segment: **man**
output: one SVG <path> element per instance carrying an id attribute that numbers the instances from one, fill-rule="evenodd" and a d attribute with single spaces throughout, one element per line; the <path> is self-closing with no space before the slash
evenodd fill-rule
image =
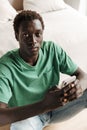
<path id="1" fill-rule="evenodd" d="M 19 48 L 14 50 L 10 51 L 0 58 L 0 124 L 3 125 L 8 123 L 12 123 L 11 128 L 11 130 L 42 130 L 43 127 L 49 122 L 54 122 L 54 119 L 58 121 L 59 120 L 68 119 L 66 118 L 72 117 L 71 116 L 84 108 L 86 104 L 86 96 L 87 80 L 87 74 L 86 74 L 75 64 L 73 62 L 63 49 L 59 46 L 55 45 L 52 41 L 43 41 L 43 37 L 44 25 L 42 18 L 39 14 L 33 11 L 23 11 L 17 15 L 14 20 L 14 25 L 15 36 L 17 40 L 19 43 Z M 75 75 L 77 79 L 76 81 L 71 84 L 65 86 L 67 87 L 60 89 L 59 89 L 55 86 L 59 84 L 60 74 L 60 72 L 67 74 L 71 76 Z M 79 97 L 84 90 L 85 92 L 81 97 Z M 69 102 L 65 105 L 63 105 L 67 102 Z M 63 114 L 67 112 L 67 114 Z"/>

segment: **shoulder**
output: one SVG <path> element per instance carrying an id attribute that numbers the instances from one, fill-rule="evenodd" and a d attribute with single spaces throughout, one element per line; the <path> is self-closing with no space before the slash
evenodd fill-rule
<path id="1" fill-rule="evenodd" d="M 58 47 L 59 47 L 59 45 L 52 41 L 43 41 L 42 44 L 41 49 L 48 49 L 46 50 L 52 49 Z"/>
<path id="2" fill-rule="evenodd" d="M 13 59 L 13 55 L 14 57 L 17 51 L 17 49 L 9 51 L 3 55 L 0 59 L 0 64 L 4 63 L 2 64 L 8 64 L 9 61 L 10 63 Z"/>
<path id="3" fill-rule="evenodd" d="M 57 53 L 61 53 L 62 49 L 63 50 L 61 46 L 59 44 L 52 41 L 43 41 L 41 48 L 42 50 L 49 51 Z"/>

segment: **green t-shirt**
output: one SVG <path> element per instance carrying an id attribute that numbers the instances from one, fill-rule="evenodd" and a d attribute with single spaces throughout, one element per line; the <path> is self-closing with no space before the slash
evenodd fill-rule
<path id="1" fill-rule="evenodd" d="M 0 101 L 6 103 L 11 107 L 16 106 L 20 106 L 28 104 L 31 104 L 40 101 L 44 96 L 44 95 L 48 90 L 50 88 L 54 85 L 59 83 L 60 76 L 60 72 L 71 75 L 72 74 L 76 71 L 77 67 L 77 65 L 73 63 L 73 61 L 67 55 L 61 47 L 57 45 L 50 41 L 48 42 L 43 41 L 41 48 L 39 51 L 38 61 L 37 62 L 35 66 L 32 66 L 25 62 L 19 55 L 19 49 L 14 50 L 10 51 L 0 58 Z"/>

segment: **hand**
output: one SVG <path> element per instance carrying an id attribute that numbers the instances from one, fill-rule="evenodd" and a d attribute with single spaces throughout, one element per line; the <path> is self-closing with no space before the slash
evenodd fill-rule
<path id="1" fill-rule="evenodd" d="M 66 104 L 68 102 L 73 100 L 77 98 L 77 91 L 75 82 L 76 80 L 76 76 L 71 76 L 73 77 L 70 77 L 64 80 L 60 86 L 63 90 L 64 92 L 64 103 Z"/>
<path id="2" fill-rule="evenodd" d="M 64 89 L 64 93 L 65 99 L 64 97 L 65 103 L 71 101 L 80 97 L 81 95 L 82 97 L 83 92 L 79 81 L 77 78 L 76 80 L 68 84 L 62 89 Z"/>
<path id="3" fill-rule="evenodd" d="M 64 104 L 66 104 L 68 102 L 73 100 L 77 98 L 77 89 L 75 84 L 74 83 L 74 82 L 67 84 L 66 86 L 62 88 L 64 95 Z"/>
<path id="4" fill-rule="evenodd" d="M 76 88 L 74 87 L 71 86 L 73 85 L 70 85 L 65 87 L 61 89 L 59 89 L 59 88 L 55 86 L 50 89 L 45 96 L 44 100 L 44 104 L 47 110 L 52 110 L 64 105 L 65 105 L 66 102 L 76 99 Z"/>
<path id="5" fill-rule="evenodd" d="M 68 84 L 63 88 L 64 90 L 64 98 L 65 96 L 64 100 L 65 104 L 68 102 L 78 98 L 81 96 L 82 96 L 83 93 L 79 80 L 76 79 L 76 80 Z"/>
<path id="6" fill-rule="evenodd" d="M 46 94 L 44 100 L 44 105 L 47 111 L 49 110 L 50 111 L 57 108 L 61 106 L 63 106 L 63 102 L 62 101 L 64 97 L 63 91 L 60 90 L 62 89 L 60 89 L 55 86 L 54 86 L 50 89 L 49 90 Z"/>

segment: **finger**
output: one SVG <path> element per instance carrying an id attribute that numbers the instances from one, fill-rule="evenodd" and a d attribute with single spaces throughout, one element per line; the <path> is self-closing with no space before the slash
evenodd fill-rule
<path id="1" fill-rule="evenodd" d="M 64 97 L 67 97 L 68 95 L 68 93 L 64 93 Z"/>
<path id="2" fill-rule="evenodd" d="M 76 84 L 72 83 L 63 88 L 64 93 L 68 92 L 69 91 L 76 86 L 74 85 Z"/>
<path id="3" fill-rule="evenodd" d="M 49 91 L 48 96 L 49 94 L 51 98 L 52 96 L 53 100 L 54 98 L 56 102 L 57 100 L 59 103 L 63 101 L 60 99 L 64 98 L 64 94 L 62 90 L 60 89 L 61 90 L 57 89 L 59 90 Z"/>
<path id="4" fill-rule="evenodd" d="M 64 98 L 62 102 L 63 104 L 64 105 L 70 101 L 66 98 Z"/>
<path id="5" fill-rule="evenodd" d="M 58 99 L 58 104 L 63 106 L 64 105 L 66 104 L 68 100 L 65 98 L 62 98 Z"/>
<path id="6" fill-rule="evenodd" d="M 64 104 L 64 97 L 60 97 L 62 98 L 58 98 L 58 104 L 61 106 L 65 105 Z"/>
<path id="7" fill-rule="evenodd" d="M 65 93 L 71 89 L 72 88 L 71 84 L 68 85 L 63 88 L 64 93 Z"/>
<path id="8" fill-rule="evenodd" d="M 74 94 L 71 96 L 70 96 L 68 100 L 71 101 L 77 99 L 77 97 L 76 93 Z"/>
<path id="9" fill-rule="evenodd" d="M 66 98 L 64 98 L 63 102 L 66 103 L 68 102 L 68 99 Z"/>
<path id="10" fill-rule="evenodd" d="M 76 93 L 77 90 L 76 87 L 71 88 L 67 93 L 68 94 L 64 94 L 64 96 L 67 96 L 65 97 L 70 96 L 75 93 Z"/>
<path id="11" fill-rule="evenodd" d="M 76 87 L 73 88 L 68 92 L 64 94 L 64 97 L 68 99 L 66 100 L 72 100 L 73 98 L 77 98 L 77 94 Z"/>

